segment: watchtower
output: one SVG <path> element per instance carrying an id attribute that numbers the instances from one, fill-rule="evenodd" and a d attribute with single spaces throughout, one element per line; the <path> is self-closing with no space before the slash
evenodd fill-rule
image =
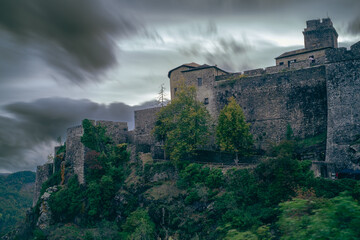
<path id="1" fill-rule="evenodd" d="M 333 26 L 333 24 L 330 18 L 323 18 L 321 22 L 320 19 L 312 20 L 310 20 L 306 22 L 307 26 L 308 27 L 304 29 L 303 33 L 304 37 L 305 49 L 316 49 L 329 47 L 336 48 L 338 47 L 338 43 L 337 38 L 338 38 L 338 34 Z"/>

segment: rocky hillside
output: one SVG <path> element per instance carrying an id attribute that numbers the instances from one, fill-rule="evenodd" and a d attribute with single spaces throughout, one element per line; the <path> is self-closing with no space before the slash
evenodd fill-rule
<path id="1" fill-rule="evenodd" d="M 12 174 L 6 175 L 0 175 L 0 236 L 4 235 L 8 231 L 15 225 L 20 221 L 24 219 L 26 210 L 31 207 L 32 201 L 32 197 L 34 193 L 35 176 L 35 172 L 26 171 L 22 172 L 17 172 Z"/>
<path id="2" fill-rule="evenodd" d="M 114 144 L 101 127 L 90 125 L 84 128 L 82 142 L 88 149 L 85 159 L 85 184 L 79 184 L 77 175 L 67 175 L 67 169 L 72 169 L 69 163 L 64 162 L 58 172 L 54 173 L 43 185 L 37 204 L 27 216 L 22 228 L 18 228 L 3 238 L 5 239 L 165 239 L 356 239 L 360 237 L 358 225 L 360 221 L 360 185 L 357 181 L 349 179 L 335 181 L 321 178 L 315 178 L 310 170 L 311 162 L 297 160 L 295 150 L 300 147 L 295 140 L 287 140 L 274 147 L 262 160 L 259 164 L 244 168 L 240 166 L 221 168 L 215 166 L 192 163 L 184 160 L 177 163 L 152 159 L 149 154 L 138 153 L 134 151 L 135 147 L 124 144 Z M 62 157 L 67 152 L 59 152 Z"/>

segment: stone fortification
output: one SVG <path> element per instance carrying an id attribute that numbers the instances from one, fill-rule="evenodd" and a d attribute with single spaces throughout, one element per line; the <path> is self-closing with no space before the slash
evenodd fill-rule
<path id="1" fill-rule="evenodd" d="M 33 207 L 35 206 L 40 196 L 40 192 L 42 187 L 42 185 L 45 181 L 49 179 L 49 178 L 53 173 L 53 164 L 51 163 L 47 163 L 41 166 L 37 166 L 36 177 L 34 194 L 33 199 Z"/>
<path id="2" fill-rule="evenodd" d="M 143 153 L 151 152 L 154 158 L 162 158 L 163 152 L 161 148 L 161 144 L 156 141 L 153 135 L 152 130 L 154 129 L 157 116 L 157 113 L 160 111 L 161 107 L 153 108 L 135 111 L 135 121 L 134 140 L 136 147 L 137 152 L 145 152 Z"/>
<path id="3" fill-rule="evenodd" d="M 66 152 L 66 156 L 65 161 L 70 166 L 69 168 L 68 176 L 75 174 L 78 176 L 78 180 L 80 184 L 85 184 L 85 156 L 89 149 L 84 146 L 81 141 L 84 131 L 82 125 L 67 129 Z M 123 143 L 127 141 L 127 136 L 128 128 L 126 122 L 99 121 L 92 121 L 94 125 L 99 125 L 106 128 L 106 134 L 112 138 L 115 144 Z"/>
<path id="4" fill-rule="evenodd" d="M 326 87 L 325 70 L 325 66 L 320 66 L 305 69 L 282 71 L 271 74 L 258 74 L 253 76 L 239 75 L 238 78 L 232 76 L 230 81 L 226 79 L 217 81 L 215 87 L 214 94 L 216 98 L 216 108 L 211 111 L 215 113 L 215 119 L 221 110 L 227 103 L 228 98 L 233 96 L 243 109 L 247 120 L 251 123 L 251 131 L 255 138 L 259 148 L 264 148 L 269 142 L 278 142 L 285 137 L 287 126 L 290 125 L 296 137 L 305 138 L 318 135 L 326 131 L 327 115 Z"/>
<path id="5" fill-rule="evenodd" d="M 346 50 L 345 48 L 329 50 L 327 54 L 327 58 L 329 62 L 327 66 L 327 83 L 328 105 L 327 143 L 327 148 L 326 161 L 332 163 L 333 168 L 340 169 L 346 168 L 355 169 L 360 169 L 360 107 L 360 42 L 352 46 L 350 50 Z"/>
<path id="6" fill-rule="evenodd" d="M 86 153 L 91 150 L 82 145 L 81 138 L 85 132 L 81 124 L 67 129 L 66 148 L 66 153 L 59 156 L 56 155 L 56 153 L 59 148 L 55 148 L 55 159 L 55 163 L 48 163 L 42 166 L 38 166 L 36 176 L 35 191 L 33 201 L 33 205 L 35 205 L 40 196 L 41 185 L 52 176 L 55 171 L 64 171 L 60 173 L 65 182 L 72 176 L 77 175 L 80 184 L 85 184 L 85 159 Z M 100 125 L 106 128 L 106 134 L 112 138 L 115 144 L 123 143 L 128 141 L 128 128 L 126 122 L 98 121 L 91 121 L 95 125 Z"/>
<path id="7" fill-rule="evenodd" d="M 69 166 L 66 176 L 67 174 L 67 179 L 71 176 L 75 174 L 78 176 L 78 180 L 80 184 L 84 184 L 84 164 L 85 148 L 83 144 L 81 142 L 81 138 L 84 132 L 83 128 L 80 124 L 80 126 L 76 126 L 68 129 L 67 131 L 66 146 L 66 156 L 65 160 L 66 162 L 70 167 Z"/>

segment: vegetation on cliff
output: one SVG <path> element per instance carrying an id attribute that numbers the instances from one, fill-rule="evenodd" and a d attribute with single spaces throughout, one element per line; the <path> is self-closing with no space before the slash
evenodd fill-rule
<path id="1" fill-rule="evenodd" d="M 79 185 L 76 174 L 66 180 L 62 186 L 57 176 L 43 184 L 45 188 L 58 184 L 56 192 L 51 193 L 49 203 L 52 221 L 50 225 L 41 229 L 35 228 L 32 235 L 33 239 L 155 239 L 257 239 L 261 240 L 280 239 L 354 239 L 360 238 L 360 231 L 357 227 L 360 221 L 360 185 L 357 181 L 348 179 L 336 181 L 314 177 L 310 169 L 311 161 L 299 161 L 296 151 L 301 144 L 293 138 L 289 125 L 286 140 L 274 146 L 258 165 L 249 168 L 233 167 L 221 168 L 193 163 L 188 158 L 194 154 L 196 147 L 204 143 L 202 139 L 194 140 L 197 136 L 208 133 L 207 114 L 195 99 L 191 90 L 178 93 L 185 105 L 175 101 L 160 112 L 155 132 L 159 140 L 164 140 L 165 147 L 173 161 L 154 161 L 149 154 L 138 153 L 130 162 L 130 154 L 126 144 L 115 145 L 102 126 L 95 126 L 88 120 L 83 121 L 84 134 L 81 140 L 87 148 L 85 159 L 85 174 L 86 184 Z M 248 128 L 238 107 L 230 105 L 223 114 L 236 114 L 234 132 L 239 132 L 247 142 L 243 145 L 234 141 L 223 141 L 228 145 L 234 145 L 230 150 L 246 154 L 252 143 Z M 221 124 L 228 126 L 234 123 L 228 119 Z M 182 131 L 186 134 L 192 134 L 190 138 L 182 135 Z M 191 120 L 197 122 L 190 125 Z"/>
<path id="2" fill-rule="evenodd" d="M 335 181 L 314 177 L 310 169 L 311 162 L 298 160 L 295 153 L 296 145 L 294 140 L 286 140 L 275 147 L 268 158 L 252 169 L 242 169 L 238 167 L 224 169 L 192 163 L 180 165 L 176 168 L 170 162 L 154 162 L 146 155 L 140 155 L 136 161 L 130 163 L 125 145 L 114 146 L 105 144 L 105 152 L 90 152 L 91 156 L 86 156 L 88 169 L 86 176 L 87 186 L 79 186 L 75 177 L 71 179 L 57 192 L 51 196 L 51 208 L 55 222 L 49 229 L 42 231 L 35 231 L 34 236 L 51 239 L 226 239 L 353 239 L 358 237 L 360 232 L 356 226 L 360 219 L 359 214 L 360 184 L 353 180 L 341 180 Z"/>

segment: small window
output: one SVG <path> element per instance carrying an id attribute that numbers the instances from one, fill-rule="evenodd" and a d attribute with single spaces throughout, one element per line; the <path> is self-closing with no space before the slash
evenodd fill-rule
<path id="1" fill-rule="evenodd" d="M 202 86 L 202 78 L 197 78 L 198 82 L 198 86 Z"/>
<path id="2" fill-rule="evenodd" d="M 177 88 L 174 88 L 174 96 L 176 94 L 177 90 Z"/>
<path id="3" fill-rule="evenodd" d="M 279 65 L 284 65 L 284 62 L 280 62 Z"/>
<path id="4" fill-rule="evenodd" d="M 205 105 L 209 104 L 209 99 L 207 98 L 204 99 L 204 103 Z"/>
<path id="5" fill-rule="evenodd" d="M 288 61 L 288 67 L 290 67 L 292 63 L 296 63 L 296 59 Z"/>

